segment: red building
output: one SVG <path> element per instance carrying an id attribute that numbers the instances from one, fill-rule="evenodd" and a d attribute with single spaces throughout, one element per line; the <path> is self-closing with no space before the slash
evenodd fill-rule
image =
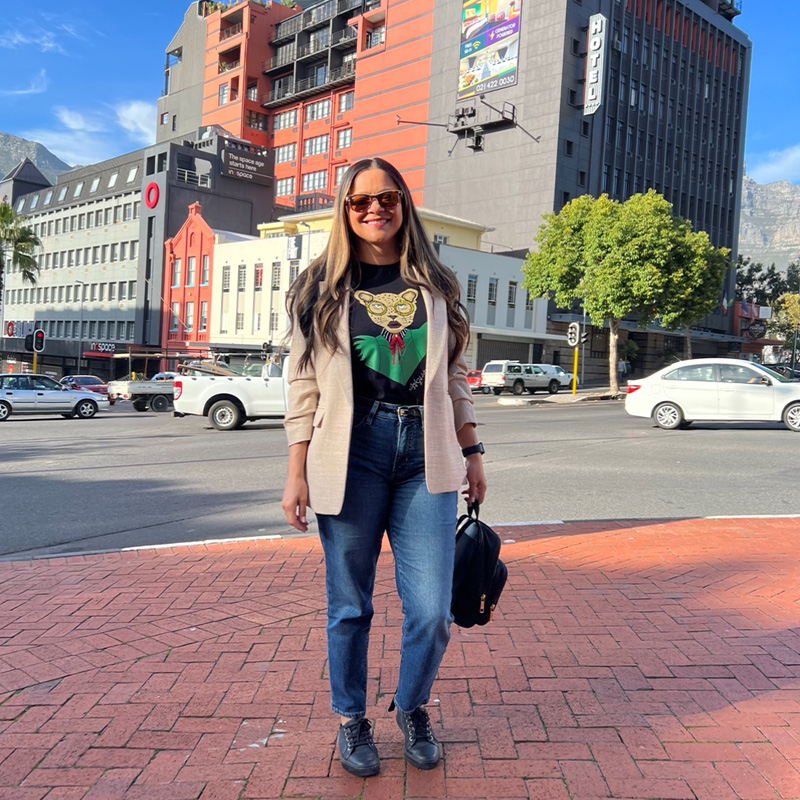
<path id="1" fill-rule="evenodd" d="M 189 215 L 174 237 L 165 241 L 164 283 L 162 288 L 163 312 L 163 324 L 161 340 L 165 349 L 171 352 L 202 346 L 209 342 L 208 319 L 211 306 L 211 280 L 215 235 L 203 218 L 201 205 L 195 201 L 189 208 Z"/>

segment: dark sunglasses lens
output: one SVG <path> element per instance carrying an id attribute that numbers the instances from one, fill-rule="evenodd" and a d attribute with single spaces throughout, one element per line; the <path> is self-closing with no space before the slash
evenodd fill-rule
<path id="1" fill-rule="evenodd" d="M 352 210 L 360 212 L 366 210 L 370 206 L 372 198 L 368 195 L 352 195 L 347 198 L 349 206 Z"/>
<path id="2" fill-rule="evenodd" d="M 400 201 L 400 193 L 397 191 L 388 191 L 390 192 L 385 192 L 377 196 L 378 201 L 382 208 L 389 209 L 396 207 Z"/>

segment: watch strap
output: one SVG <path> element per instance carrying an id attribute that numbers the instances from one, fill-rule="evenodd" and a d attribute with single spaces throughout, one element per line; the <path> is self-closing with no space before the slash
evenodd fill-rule
<path id="1" fill-rule="evenodd" d="M 462 456 L 466 458 L 471 455 L 479 453 L 484 455 L 485 451 L 484 446 L 482 442 L 478 442 L 477 444 L 462 448 Z"/>

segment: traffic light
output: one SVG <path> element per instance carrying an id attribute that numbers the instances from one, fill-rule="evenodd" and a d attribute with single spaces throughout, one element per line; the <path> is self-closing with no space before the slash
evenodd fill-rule
<path id="1" fill-rule="evenodd" d="M 569 324 L 567 334 L 567 341 L 568 345 L 573 347 L 577 346 L 579 341 L 580 335 L 580 328 L 578 322 L 573 322 Z"/>
<path id="2" fill-rule="evenodd" d="M 580 338 L 580 342 L 583 344 L 587 342 L 588 340 L 589 335 L 588 331 L 584 331 L 581 335 Z"/>
<path id="3" fill-rule="evenodd" d="M 26 334 L 24 340 L 24 346 L 25 350 L 29 352 L 33 352 L 33 334 Z"/>
<path id="4" fill-rule="evenodd" d="M 33 336 L 33 351 L 38 353 L 43 352 L 45 345 L 45 331 L 39 328 L 34 331 Z"/>

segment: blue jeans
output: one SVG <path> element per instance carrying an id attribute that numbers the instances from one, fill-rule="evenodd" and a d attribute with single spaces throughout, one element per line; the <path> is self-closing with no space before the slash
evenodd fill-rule
<path id="1" fill-rule="evenodd" d="M 345 717 L 360 717 L 366 714 L 367 659 L 369 634 L 373 611 L 372 599 L 377 562 L 385 530 L 395 559 L 395 578 L 404 616 L 401 644 L 401 660 L 395 703 L 406 714 L 425 704 L 449 640 L 450 612 L 458 492 L 431 494 L 425 484 L 422 408 L 418 406 L 395 406 L 375 401 L 356 401 L 344 503 L 339 515 L 316 515 L 326 563 L 328 660 L 333 712 Z"/>

